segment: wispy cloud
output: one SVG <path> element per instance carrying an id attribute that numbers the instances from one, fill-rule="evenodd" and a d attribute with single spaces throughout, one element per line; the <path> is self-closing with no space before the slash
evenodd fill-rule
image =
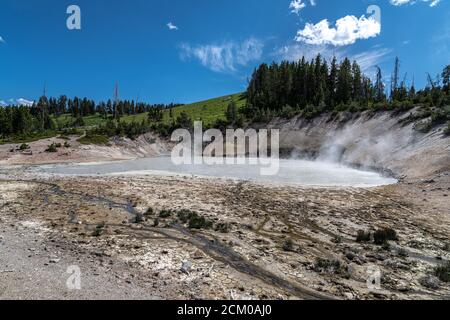
<path id="1" fill-rule="evenodd" d="M 395 6 L 400 6 L 408 4 L 414 4 L 418 2 L 419 1 L 415 0 L 390 0 L 390 3 Z M 434 7 L 438 5 L 441 1 L 442 0 L 420 0 L 419 2 L 424 2 L 429 3 L 430 8 L 431 7 Z"/>
<path id="2" fill-rule="evenodd" d="M 264 45 L 262 41 L 255 38 L 249 38 L 241 43 L 233 42 L 226 42 L 219 44 L 210 44 L 194 46 L 187 44 L 182 44 L 180 47 L 181 50 L 180 55 L 183 60 L 192 59 L 192 58 L 197 60 L 204 66 L 215 72 L 228 73 L 232 73 L 237 71 L 239 66 L 247 66 L 250 62 L 259 60 L 262 55 Z"/>
<path id="3" fill-rule="evenodd" d="M 170 22 L 168 23 L 167 24 L 167 28 L 168 26 L 169 30 L 179 30 L 179 28 L 171 22 Z"/>
<path id="4" fill-rule="evenodd" d="M 442 0 L 389 0 L 390 3 L 395 6 L 400 6 L 408 4 L 415 4 L 418 2 L 423 2 L 428 3 L 430 7 L 434 7 L 438 5 Z M 296 7 L 299 7 L 299 3 L 303 2 L 300 0 L 292 0 L 290 8 L 294 4 L 292 3 L 297 3 Z M 313 6 L 317 5 L 315 0 L 310 0 L 311 5 Z M 303 6 L 300 10 L 304 8 L 307 5 L 303 3 Z"/>
<path id="5" fill-rule="evenodd" d="M 357 53 L 350 53 L 346 48 L 337 48 L 330 46 L 318 46 L 298 44 L 285 46 L 275 51 L 275 57 L 280 60 L 296 61 L 304 57 L 308 60 L 315 58 L 319 53 L 325 59 L 329 61 L 334 57 L 341 60 L 347 57 L 351 60 L 356 60 L 364 72 L 370 72 L 375 67 L 387 59 L 392 50 L 387 48 L 373 48 L 370 50 Z"/>
<path id="6" fill-rule="evenodd" d="M 5 43 L 5 41 L 0 35 L 0 43 Z"/>
<path id="7" fill-rule="evenodd" d="M 291 13 L 293 13 L 299 15 L 300 11 L 307 7 L 306 0 L 305 1 L 304 3 L 303 0 L 291 0 L 290 4 L 289 9 L 291 9 Z M 316 1 L 314 0 L 309 0 L 310 5 L 312 6 L 316 6 Z"/>
<path id="8" fill-rule="evenodd" d="M 10 105 L 19 106 L 32 106 L 34 102 L 34 101 L 29 100 L 22 98 L 18 98 L 20 99 L 9 99 L 8 101 L 0 100 L 0 106 L 6 106 Z"/>
<path id="9" fill-rule="evenodd" d="M 289 9 L 291 9 L 291 13 L 294 13 L 298 15 L 302 9 L 304 9 L 306 6 L 306 4 L 300 0 L 292 0 L 290 4 Z"/>

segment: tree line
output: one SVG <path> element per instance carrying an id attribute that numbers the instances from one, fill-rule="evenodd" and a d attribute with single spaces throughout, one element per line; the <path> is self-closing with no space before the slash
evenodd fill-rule
<path id="1" fill-rule="evenodd" d="M 417 91 L 413 82 L 408 86 L 406 82 L 406 74 L 402 79 L 400 72 L 400 60 L 396 58 L 390 82 L 390 88 L 386 85 L 380 68 L 376 66 L 376 74 L 373 80 L 362 72 L 360 65 L 356 61 L 352 62 L 347 58 L 340 62 L 335 58 L 329 63 L 318 54 L 315 59 L 307 61 L 305 57 L 295 62 L 284 61 L 280 63 L 262 64 L 253 72 L 247 88 L 247 105 L 243 112 L 248 116 L 255 118 L 267 118 L 283 115 L 289 116 L 295 113 L 301 113 L 307 117 L 312 117 L 320 113 L 337 111 L 375 109 L 395 109 L 402 108 L 406 109 L 420 103 L 435 107 L 441 107 L 450 103 L 449 86 L 450 65 L 445 67 L 441 74 L 435 78 L 428 75 L 428 84 L 424 89 Z"/>
<path id="2" fill-rule="evenodd" d="M 141 102 L 137 103 L 132 100 L 120 100 L 113 102 L 111 100 L 97 103 L 93 100 L 86 98 L 78 98 L 68 99 L 64 94 L 58 98 L 41 96 L 32 106 L 12 106 L 0 107 L 0 138 L 5 138 L 13 136 L 26 136 L 38 132 L 52 131 L 59 129 L 57 119 L 63 115 L 71 115 L 73 119 L 72 123 L 67 123 L 67 126 L 72 127 L 84 126 L 84 122 L 83 117 L 96 115 L 100 115 L 106 119 L 111 118 L 117 120 L 123 116 L 139 114 L 147 112 L 152 113 L 155 109 L 159 112 L 179 106 L 181 104 L 152 104 Z"/>

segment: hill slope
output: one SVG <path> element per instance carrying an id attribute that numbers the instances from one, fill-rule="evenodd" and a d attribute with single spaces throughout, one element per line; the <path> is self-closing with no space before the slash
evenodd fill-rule
<path id="1" fill-rule="evenodd" d="M 244 107 L 246 101 L 245 97 L 242 93 L 238 93 L 193 103 L 176 107 L 170 110 L 165 110 L 164 115 L 164 123 L 170 123 L 174 119 L 176 119 L 182 112 L 186 112 L 194 121 L 202 121 L 207 125 L 212 123 L 218 119 L 224 119 L 228 105 L 233 101 L 237 104 L 238 108 Z M 92 116 L 88 116 L 83 118 L 85 125 L 90 127 L 104 123 L 106 121 L 99 114 Z M 121 117 L 121 120 L 129 123 L 134 121 L 141 122 L 142 120 L 147 118 L 147 113 Z M 56 120 L 62 124 L 73 123 L 74 119 L 71 115 L 63 115 Z M 170 117 L 171 113 L 173 118 Z"/>

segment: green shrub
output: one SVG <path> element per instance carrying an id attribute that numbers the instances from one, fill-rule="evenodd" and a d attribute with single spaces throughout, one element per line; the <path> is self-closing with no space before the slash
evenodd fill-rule
<path id="1" fill-rule="evenodd" d="M 444 130 L 444 135 L 449 136 L 450 136 L 450 121 L 447 126 Z"/>
<path id="2" fill-rule="evenodd" d="M 45 151 L 45 152 L 50 153 L 56 153 L 57 151 L 57 145 L 54 143 L 52 143 L 52 144 L 48 146 L 48 147 Z"/>
<path id="3" fill-rule="evenodd" d="M 172 216 L 172 211 L 168 210 L 163 210 L 159 213 L 159 217 L 163 219 L 164 219 L 168 218 Z"/>
<path id="4" fill-rule="evenodd" d="M 212 228 L 213 224 L 212 222 L 208 220 L 203 217 L 196 215 L 195 215 L 191 217 L 189 221 L 188 226 L 191 229 L 208 229 Z"/>
<path id="5" fill-rule="evenodd" d="M 390 228 L 383 228 L 385 229 L 380 229 L 375 232 L 373 236 L 374 240 L 374 243 L 378 245 L 382 245 L 387 244 L 388 241 L 397 241 L 398 239 L 396 231 Z"/>
<path id="6" fill-rule="evenodd" d="M 29 145 L 24 143 L 24 144 L 21 145 L 19 149 L 22 151 L 24 151 L 30 149 L 30 146 Z"/>
<path id="7" fill-rule="evenodd" d="M 338 260 L 334 260 L 322 259 L 318 258 L 320 259 L 317 259 L 314 265 L 314 271 L 321 273 L 337 274 L 341 275 L 346 278 L 350 278 L 350 274 L 348 268 L 348 267 L 343 264 Z"/>

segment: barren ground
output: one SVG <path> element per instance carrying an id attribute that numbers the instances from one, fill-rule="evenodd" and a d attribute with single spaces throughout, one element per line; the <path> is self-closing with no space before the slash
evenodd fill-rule
<path id="1" fill-rule="evenodd" d="M 450 256 L 444 249 L 449 240 L 450 228 L 448 201 L 449 175 L 443 174 L 431 181 L 369 189 L 307 189 L 192 178 L 151 176 L 141 177 L 34 179 L 9 172 L 1 179 L 0 243 L 0 298 L 118 298 L 211 299 L 220 298 L 287 299 L 318 298 L 370 299 L 377 298 L 399 299 L 450 298 L 450 286 L 435 280 L 439 288 L 423 286 L 423 278 L 430 277 L 433 267 Z M 212 220 L 229 223 L 232 229 L 228 234 L 212 231 L 192 231 L 173 222 L 173 217 L 160 220 L 158 227 L 154 226 L 155 215 L 140 223 L 132 223 L 134 214 L 144 212 L 150 207 L 157 210 L 168 209 L 191 209 Z M 357 230 L 372 230 L 386 226 L 393 227 L 401 239 L 387 250 L 373 244 L 360 244 L 355 241 Z M 82 290 L 72 292 L 66 288 L 67 266 L 79 265 L 82 271 Z M 367 286 L 367 271 L 370 266 L 378 266 L 382 272 L 382 290 L 370 291 Z M 340 268 L 317 269 L 316 263 L 319 258 L 340 261 Z M 95 227 L 104 223 L 106 227 L 100 236 L 94 236 Z M 192 268 L 185 274 L 180 269 L 184 261 L 192 263 Z M 291 238 L 295 246 L 289 251 L 284 251 L 283 244 Z"/>

